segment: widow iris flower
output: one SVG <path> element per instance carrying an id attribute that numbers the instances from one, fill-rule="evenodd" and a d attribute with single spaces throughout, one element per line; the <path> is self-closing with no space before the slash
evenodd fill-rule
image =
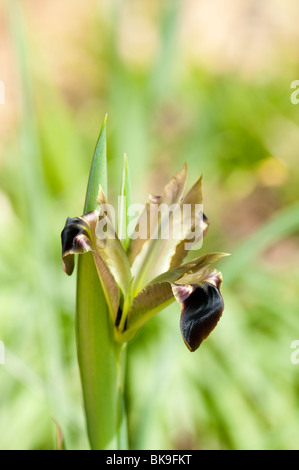
<path id="1" fill-rule="evenodd" d="M 150 197 L 132 232 L 126 249 L 117 235 L 104 192 L 99 188 L 98 200 L 99 208 L 80 217 L 68 218 L 61 235 L 63 268 L 69 276 L 74 270 L 74 255 L 91 251 L 103 289 L 114 328 L 115 338 L 122 343 L 130 340 L 142 325 L 151 317 L 176 300 L 181 308 L 180 328 L 185 343 L 190 351 L 195 351 L 216 326 L 223 312 L 224 304 L 221 293 L 222 274 L 210 266 L 227 253 L 209 253 L 183 264 L 184 259 L 207 231 L 209 222 L 201 210 L 202 206 L 202 176 L 184 196 L 187 177 L 187 165 L 165 186 L 161 196 Z M 170 227 L 174 229 L 175 235 L 170 234 Z"/>

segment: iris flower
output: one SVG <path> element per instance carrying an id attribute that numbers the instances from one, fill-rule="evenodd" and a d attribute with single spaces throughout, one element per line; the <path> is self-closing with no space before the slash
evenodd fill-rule
<path id="1" fill-rule="evenodd" d="M 187 165 L 165 186 L 161 196 L 150 196 L 131 235 L 126 249 L 117 235 L 106 197 L 100 186 L 98 196 L 98 209 L 78 217 L 68 218 L 61 234 L 63 269 L 68 275 L 72 274 L 74 267 L 74 255 L 91 251 L 104 292 L 114 330 L 116 341 L 127 342 L 133 337 L 140 327 L 154 315 L 176 300 L 181 308 L 180 329 L 184 342 L 190 351 L 195 351 L 216 326 L 223 312 L 224 304 L 220 290 L 222 282 L 222 274 L 211 266 L 226 253 L 209 253 L 185 263 L 184 259 L 193 246 L 190 240 L 195 237 L 194 233 L 205 235 L 210 222 L 198 208 L 202 206 L 202 176 L 184 196 L 187 177 Z M 178 236 L 163 236 L 165 229 L 169 224 L 173 227 L 180 228 Z M 138 236 L 143 227 L 143 237 Z M 189 209 L 186 216 L 184 206 Z M 153 219 L 152 214 L 158 215 Z"/>

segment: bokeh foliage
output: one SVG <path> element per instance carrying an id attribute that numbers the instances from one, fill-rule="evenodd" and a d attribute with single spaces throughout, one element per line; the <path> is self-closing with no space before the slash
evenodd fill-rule
<path id="1" fill-rule="evenodd" d="M 0 365 L 0 449 L 55 449 L 55 421 L 61 426 L 69 448 L 87 448 L 75 344 L 75 277 L 67 279 L 62 272 L 59 236 L 67 216 L 74 217 L 82 210 L 89 167 L 100 126 L 106 111 L 109 115 L 107 124 L 109 197 L 115 203 L 120 188 L 123 152 L 127 153 L 130 164 L 134 202 L 144 203 L 148 192 L 158 193 L 171 176 L 188 162 L 190 186 L 203 172 L 204 209 L 212 222 L 201 252 L 226 251 L 233 256 L 218 263 L 225 279 L 222 290 L 226 305 L 224 315 L 215 331 L 196 353 L 192 354 L 186 349 L 179 332 L 179 307 L 173 304 L 144 327 L 128 347 L 127 399 L 131 447 L 139 449 L 298 449 L 298 421 L 299 367 L 290 362 L 290 343 L 298 337 L 298 241 L 299 219 L 298 192 L 299 107 L 290 102 L 290 83 L 298 77 L 298 55 L 283 42 L 270 63 L 267 56 L 254 69 L 247 68 L 248 49 L 242 46 L 238 63 L 230 64 L 225 53 L 219 66 L 191 54 L 192 44 L 184 41 L 182 22 L 194 1 L 145 2 L 140 12 L 136 1 L 91 1 L 86 10 L 74 2 L 50 2 L 53 7 L 38 5 L 36 1 L 6 1 L 1 8 L 1 20 L 5 26 L 3 47 L 10 59 L 6 85 L 6 104 L 0 106 L 2 125 L 0 149 L 0 251 L 0 338 L 6 346 L 6 365 Z M 268 32 L 268 19 L 259 13 L 263 31 Z M 53 26 L 59 16 L 61 31 Z M 74 32 L 70 25 L 76 18 Z M 236 32 L 234 42 L 241 41 Z"/>

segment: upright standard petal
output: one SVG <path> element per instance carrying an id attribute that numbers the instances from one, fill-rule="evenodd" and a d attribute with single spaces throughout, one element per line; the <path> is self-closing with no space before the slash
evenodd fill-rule
<path id="1" fill-rule="evenodd" d="M 202 200 L 202 177 L 200 177 L 183 199 L 183 194 L 186 182 L 187 170 L 185 166 L 181 172 L 177 174 L 165 188 L 161 197 L 152 198 L 147 204 L 137 224 L 138 228 L 144 224 L 148 229 L 144 240 L 131 241 L 129 248 L 128 255 L 132 263 L 132 273 L 134 277 L 133 291 L 135 295 L 147 285 L 152 279 L 169 270 L 179 266 L 190 249 L 201 241 L 208 228 L 209 222 L 203 213 Z M 156 225 L 151 221 L 156 219 Z"/>
<path id="2" fill-rule="evenodd" d="M 189 208 L 190 213 L 190 217 L 188 221 L 187 230 L 185 233 L 185 239 L 176 245 L 173 254 L 170 265 L 170 269 L 179 266 L 183 261 L 191 247 L 191 246 L 196 244 L 206 235 L 210 222 L 203 212 L 199 207 L 203 205 L 202 186 L 202 175 L 192 187 L 184 198 L 181 204 L 182 208 L 186 207 Z"/>
<path id="3" fill-rule="evenodd" d="M 150 195 L 145 207 L 138 220 L 135 230 L 131 235 L 131 237 L 127 251 L 130 262 L 132 264 L 144 245 L 146 243 L 151 239 L 157 230 L 159 225 L 161 222 L 157 216 L 159 208 L 162 204 L 170 206 L 180 202 L 186 185 L 187 175 L 187 166 L 185 164 L 182 170 L 176 174 L 164 188 L 161 196 L 154 196 Z M 140 228 L 142 228 L 142 237 L 138 236 L 141 232 Z"/>
<path id="4" fill-rule="evenodd" d="M 185 187 L 187 176 L 187 167 L 185 165 L 182 171 L 177 174 L 165 187 L 161 196 L 153 200 L 145 209 L 138 224 L 147 223 L 147 227 L 150 225 L 151 230 L 144 242 L 140 240 L 136 242 L 132 242 L 132 246 L 128 249 L 135 253 L 134 245 L 137 245 L 140 250 L 132 264 L 132 274 L 134 278 L 133 285 L 133 290 L 134 294 L 143 289 L 152 278 L 169 269 L 170 262 L 173 252 L 172 243 L 178 244 L 180 240 L 174 240 L 169 231 L 173 226 L 177 224 L 177 219 L 181 218 L 180 205 Z M 154 217 L 154 223 L 151 221 Z"/>

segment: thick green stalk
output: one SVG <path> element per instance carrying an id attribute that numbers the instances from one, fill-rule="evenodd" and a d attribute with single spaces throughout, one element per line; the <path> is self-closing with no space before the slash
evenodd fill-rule
<path id="1" fill-rule="evenodd" d="M 114 341 L 113 328 L 104 294 L 91 252 L 78 257 L 77 287 L 76 330 L 78 358 L 83 392 L 84 404 L 89 441 L 92 449 L 117 449 L 119 445 L 119 430 L 120 422 L 119 411 L 121 372 L 120 357 L 121 345 Z M 107 195 L 106 125 L 106 118 L 105 118 L 97 144 L 91 168 L 87 190 L 84 213 L 94 210 L 98 206 L 96 201 L 99 183 Z"/>
<path id="2" fill-rule="evenodd" d="M 78 259 L 76 332 L 78 356 L 82 386 L 88 435 L 90 443 L 92 449 L 117 449 L 117 388 L 118 376 L 115 347 L 113 337 L 112 327 L 106 302 L 99 280 L 92 254 L 88 253 Z"/>
<path id="3" fill-rule="evenodd" d="M 118 422 L 117 426 L 118 430 L 117 441 L 119 450 L 128 450 L 128 438 L 127 421 L 125 401 L 124 397 L 125 383 L 126 378 L 125 373 L 126 372 L 127 344 L 123 344 L 120 349 L 118 358 L 117 362 L 118 370 L 118 395 L 117 399 L 118 403 Z"/>

